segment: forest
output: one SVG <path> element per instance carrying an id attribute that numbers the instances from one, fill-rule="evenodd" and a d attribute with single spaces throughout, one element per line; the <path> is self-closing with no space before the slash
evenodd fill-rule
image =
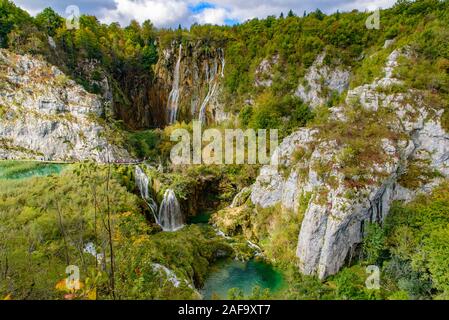
<path id="1" fill-rule="evenodd" d="M 162 232 L 135 183 L 136 175 L 133 165 L 103 164 L 86 161 L 62 165 L 48 165 L 30 162 L 0 161 L 0 299 L 202 299 L 201 292 L 214 265 L 223 258 L 247 261 L 259 257 L 247 244 L 248 240 L 256 242 L 266 260 L 283 275 L 283 284 L 274 292 L 255 286 L 250 294 L 235 287 L 219 298 L 240 299 L 408 300 L 449 299 L 449 183 L 440 173 L 413 166 L 401 177 L 401 185 L 419 189 L 427 180 L 441 178 L 443 182 L 430 191 L 408 202 L 395 200 L 383 224 L 372 223 L 366 226 L 366 235 L 357 253 L 338 273 L 324 279 L 299 273 L 295 258 L 299 232 L 311 195 L 301 196 L 297 214 L 285 214 L 279 206 L 259 208 L 245 198 L 245 209 L 237 212 L 234 221 L 229 222 L 225 210 L 240 191 L 254 183 L 260 171 L 260 165 L 206 165 L 173 167 L 168 163 L 173 143 L 169 136 L 177 127 L 192 131 L 192 122 L 181 120 L 168 126 L 158 106 L 152 106 L 145 94 L 155 85 L 157 66 L 165 49 L 181 44 L 197 46 L 206 56 L 216 48 L 224 48 L 226 62 L 221 99 L 232 119 L 220 124 L 208 124 L 222 130 L 229 128 L 279 129 L 281 139 L 302 128 L 319 127 L 323 139 L 331 138 L 346 144 L 343 171 L 348 176 L 363 177 L 355 182 L 347 178 L 347 185 L 359 187 L 370 170 L 359 166 L 362 160 L 376 158 L 374 146 L 387 136 L 399 141 L 401 137 L 385 131 L 381 124 L 388 116 L 362 111 L 354 115 L 351 123 L 337 123 L 330 115 L 330 108 L 345 102 L 347 92 L 326 92 L 327 103 L 313 108 L 293 93 L 321 52 L 326 52 L 324 64 L 329 67 L 344 66 L 351 71 L 350 89 L 368 84 L 382 75 L 384 64 L 393 49 L 384 47 L 385 41 L 394 39 L 395 48 L 406 46 L 415 52 L 413 56 L 401 59 L 395 73 L 402 84 L 387 89 L 393 92 L 406 89 L 424 92 L 422 99 L 440 107 L 443 130 L 449 131 L 449 0 L 400 0 L 392 7 L 381 11 L 381 30 L 369 30 L 364 26 L 370 12 L 337 12 L 327 15 L 319 10 L 301 13 L 290 12 L 229 26 L 201 25 L 172 29 L 156 28 L 151 21 L 133 21 L 127 26 L 101 23 L 95 16 L 81 15 L 79 29 L 68 30 L 64 18 L 49 7 L 33 17 L 9 0 L 0 0 L 0 47 L 16 53 L 43 57 L 91 93 L 104 97 L 106 92 L 100 81 L 107 78 L 113 98 L 99 121 L 109 126 L 129 153 L 137 159 L 155 159 L 151 165 L 164 167 L 144 170 L 155 186 L 154 199 L 162 203 L 166 191 L 173 189 L 189 222 L 206 216 L 205 223 L 189 223 L 177 232 Z M 271 86 L 255 86 L 256 71 L 262 61 L 275 57 L 278 62 L 270 70 Z M 68 265 L 78 265 L 83 275 L 79 290 L 66 289 L 65 270 Z M 371 290 L 366 287 L 366 266 L 380 266 L 381 290 Z M 136 109 L 149 103 L 151 110 L 145 126 L 136 117 Z M 304 151 L 297 149 L 292 157 L 304 158 Z M 216 225 L 221 225 L 226 237 L 217 234 Z M 330 169 L 322 166 L 317 172 L 325 174 Z M 0 103 L 0 117 L 7 113 Z"/>

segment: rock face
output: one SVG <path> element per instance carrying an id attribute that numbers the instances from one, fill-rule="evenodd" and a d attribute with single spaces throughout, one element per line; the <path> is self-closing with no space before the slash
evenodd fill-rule
<path id="1" fill-rule="evenodd" d="M 177 80 L 179 83 L 177 121 L 189 121 L 193 119 L 199 119 L 202 112 L 206 122 L 220 122 L 226 120 L 228 117 L 220 100 L 220 96 L 222 91 L 222 82 L 224 75 L 226 61 L 224 51 L 218 44 L 214 47 L 206 51 L 202 49 L 202 43 L 188 43 L 182 46 L 181 51 L 178 44 L 174 42 L 168 48 L 162 49 L 159 55 L 159 60 L 155 68 L 156 81 L 151 90 L 151 95 L 157 100 L 152 103 L 154 105 L 161 105 L 165 107 L 166 123 L 169 122 L 168 98 L 173 88 L 173 83 Z M 175 72 L 177 68 L 177 62 L 180 57 L 179 70 Z M 179 79 L 174 79 L 176 75 Z"/>
<path id="2" fill-rule="evenodd" d="M 279 169 L 279 167 L 288 167 L 292 166 L 292 156 L 296 149 L 296 146 L 306 146 L 314 140 L 314 135 L 317 131 L 316 130 L 302 129 L 285 138 L 273 155 L 273 157 L 278 157 L 279 163 L 278 167 L 271 166 L 266 166 L 262 167 L 259 176 L 252 188 L 251 201 L 255 204 L 263 208 L 271 207 L 281 202 L 284 208 L 293 209 L 297 207 L 298 179 L 298 173 L 293 169 L 286 179 Z"/>
<path id="3" fill-rule="evenodd" d="M 295 94 L 312 107 L 315 108 L 328 102 L 334 92 L 340 94 L 348 88 L 349 84 L 350 72 L 340 67 L 332 68 L 324 63 L 326 53 L 321 53 L 317 58 L 304 77 L 304 83 L 301 83 L 298 87 Z"/>
<path id="4" fill-rule="evenodd" d="M 269 87 L 272 85 L 273 81 L 273 74 L 272 70 L 274 65 L 276 65 L 279 61 L 279 55 L 275 55 L 270 58 L 271 59 L 266 59 L 262 60 L 262 61 L 256 69 L 255 74 L 255 86 L 258 87 Z"/>
<path id="5" fill-rule="evenodd" d="M 1 79 L 0 98 L 0 158 L 5 159 L 73 160 L 83 160 L 88 159 L 101 162 L 112 161 L 118 158 L 130 158 L 126 151 L 107 142 L 106 136 L 107 128 L 100 125 L 98 120 L 103 112 L 103 105 L 98 97 L 88 93 L 80 86 L 68 78 L 57 68 L 41 60 L 27 55 L 23 56 L 13 54 L 5 50 L 0 50 L 0 75 Z"/>
<path id="6" fill-rule="evenodd" d="M 419 192 L 429 191 L 443 177 L 449 177 L 449 137 L 440 124 L 442 112 L 441 106 L 432 105 L 423 92 L 412 90 L 396 94 L 391 88 L 402 83 L 394 77 L 394 70 L 399 56 L 409 54 L 401 50 L 395 50 L 390 55 L 384 69 L 385 76 L 371 83 L 349 91 L 344 105 L 332 108 L 328 122 L 316 128 L 304 128 L 286 138 L 280 145 L 274 156 L 279 156 L 280 164 L 277 169 L 270 166 L 262 167 L 260 175 L 252 188 L 251 199 L 254 204 L 261 207 L 270 207 L 280 203 L 282 207 L 296 211 L 301 209 L 304 216 L 298 241 L 297 255 L 301 272 L 323 278 L 336 273 L 356 251 L 363 238 L 366 224 L 383 222 L 393 200 L 410 200 Z M 409 168 L 418 165 L 422 166 L 421 183 L 413 188 L 402 184 L 402 178 L 408 174 Z M 376 132 L 375 136 L 367 135 L 370 131 Z M 310 74 L 321 73 L 312 70 Z M 336 135 L 337 130 L 343 133 Z"/>

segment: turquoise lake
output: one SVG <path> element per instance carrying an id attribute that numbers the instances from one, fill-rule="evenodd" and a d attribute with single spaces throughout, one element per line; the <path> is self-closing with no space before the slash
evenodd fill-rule
<path id="1" fill-rule="evenodd" d="M 273 293 L 280 289 L 283 284 L 283 278 L 281 273 L 276 270 L 270 265 L 262 261 L 251 260 L 244 262 L 226 259 L 228 260 L 221 260 L 213 266 L 205 282 L 205 284 L 200 292 L 206 300 L 213 298 L 227 299 L 229 289 L 236 288 L 241 289 L 245 296 L 251 295 L 253 288 L 258 286 L 262 289 L 268 289 Z"/>

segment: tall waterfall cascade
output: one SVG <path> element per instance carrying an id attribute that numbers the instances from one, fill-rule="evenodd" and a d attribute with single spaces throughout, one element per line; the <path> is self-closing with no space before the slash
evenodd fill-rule
<path id="1" fill-rule="evenodd" d="M 220 53 L 221 67 L 221 77 L 224 78 L 224 73 L 226 61 L 225 60 L 224 50 L 222 49 L 220 49 Z"/>
<path id="2" fill-rule="evenodd" d="M 142 198 L 147 204 L 149 206 L 150 210 L 154 217 L 155 221 L 159 224 L 159 222 L 157 216 L 157 212 L 158 208 L 157 204 L 154 200 L 150 194 L 149 189 L 149 178 L 139 166 L 135 166 L 135 179 L 137 187 L 139 190 Z"/>
<path id="3" fill-rule="evenodd" d="M 200 107 L 199 116 L 199 121 L 204 122 L 206 121 L 206 109 L 212 97 L 214 97 L 219 87 L 219 75 L 223 78 L 224 74 L 225 62 L 224 53 L 222 49 L 218 51 L 219 53 L 219 58 L 221 62 L 221 67 L 220 74 L 218 71 L 218 62 L 215 58 L 213 68 L 209 68 L 209 64 L 206 64 L 206 77 L 208 81 L 208 92 L 203 101 Z"/>
<path id="4" fill-rule="evenodd" d="M 180 44 L 178 57 L 174 72 L 173 79 L 172 89 L 169 95 L 167 105 L 168 114 L 168 118 L 169 124 L 173 124 L 177 119 L 179 103 L 179 94 L 180 72 L 180 67 L 182 55 L 182 44 Z"/>
<path id="5" fill-rule="evenodd" d="M 176 231 L 180 229 L 184 226 L 183 218 L 180 207 L 179 203 L 173 190 L 167 189 L 165 192 L 163 200 L 160 206 L 159 213 L 159 223 L 163 230 L 171 232 Z"/>

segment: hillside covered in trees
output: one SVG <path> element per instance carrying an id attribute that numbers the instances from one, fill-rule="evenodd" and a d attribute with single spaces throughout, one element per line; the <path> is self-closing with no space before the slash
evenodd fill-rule
<path id="1" fill-rule="evenodd" d="M 0 0 L 0 158 L 9 160 L 0 162 L 0 299 L 180 299 L 227 298 L 219 295 L 206 296 L 204 289 L 220 260 L 264 261 L 281 273 L 284 284 L 246 291 L 233 288 L 227 294 L 231 299 L 449 299 L 449 191 L 449 0 L 399 0 L 393 7 L 380 11 L 380 29 L 368 29 L 365 24 L 371 12 L 337 12 L 327 15 L 319 10 L 297 14 L 291 12 L 228 26 L 202 25 L 173 29 L 155 28 L 151 21 L 133 21 L 127 26 L 101 23 L 95 16 L 81 15 L 79 28 L 67 29 L 66 20 L 49 7 L 33 17 L 9 0 Z M 203 119 L 203 129 L 279 129 L 281 162 L 276 172 L 260 165 L 173 165 L 170 161 L 171 133 L 178 128 L 193 132 L 193 120 Z M 69 265 L 80 266 L 82 287 L 74 291 L 64 286 L 65 268 Z M 367 266 L 379 267 L 381 288 L 366 288 Z M 167 206 L 184 227 L 163 224 Z M 59 162 L 46 165 L 23 160 L 42 160 Z"/>

